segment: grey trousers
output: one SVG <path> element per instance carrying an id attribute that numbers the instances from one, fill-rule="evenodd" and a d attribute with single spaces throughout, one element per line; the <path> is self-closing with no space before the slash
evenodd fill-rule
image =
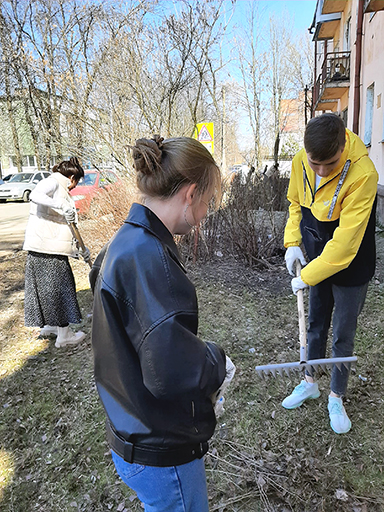
<path id="1" fill-rule="evenodd" d="M 320 359 L 326 357 L 326 347 L 329 329 L 332 319 L 333 332 L 332 357 L 347 357 L 353 355 L 354 341 L 357 325 L 357 319 L 363 307 L 369 283 L 354 287 L 339 286 L 332 284 L 330 280 L 326 280 L 310 288 L 309 295 L 309 306 L 307 340 L 308 344 L 307 360 Z M 331 391 L 343 397 L 346 391 L 350 371 L 343 366 L 341 371 L 334 365 L 331 376 Z"/>

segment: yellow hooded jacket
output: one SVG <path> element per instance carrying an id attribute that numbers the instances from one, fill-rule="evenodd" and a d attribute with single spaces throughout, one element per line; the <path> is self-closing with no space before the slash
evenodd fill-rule
<path id="1" fill-rule="evenodd" d="M 365 146 L 359 137 L 347 129 L 346 134 L 346 144 L 339 163 L 329 176 L 322 178 L 315 192 L 315 173 L 309 166 L 305 149 L 298 152 L 293 159 L 291 176 L 287 196 L 290 202 L 289 217 L 285 230 L 284 243 L 285 247 L 298 246 L 303 242 L 307 253 L 311 261 L 301 270 L 301 278 L 306 284 L 313 286 L 332 276 L 340 278 L 338 284 L 349 286 L 360 284 L 363 278 L 367 282 L 372 276 L 374 271 L 375 249 L 374 235 L 375 215 L 375 201 L 377 190 L 378 175 L 373 163 L 369 157 Z M 347 160 L 351 163 L 338 195 L 331 218 L 327 218 L 342 171 Z"/>

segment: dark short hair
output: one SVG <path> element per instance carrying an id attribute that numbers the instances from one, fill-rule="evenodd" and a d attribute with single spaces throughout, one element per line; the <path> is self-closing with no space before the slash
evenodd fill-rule
<path id="1" fill-rule="evenodd" d="M 327 160 L 335 156 L 338 151 L 345 146 L 346 137 L 345 134 L 345 126 L 343 120 L 337 115 L 330 113 L 326 113 L 311 119 L 308 123 L 305 130 L 304 139 L 304 145 L 306 152 L 310 155 L 313 160 L 320 162 Z"/>
<path id="2" fill-rule="evenodd" d="M 84 177 L 84 171 L 77 158 L 78 157 L 71 157 L 70 159 L 61 162 L 53 167 L 52 172 L 58 172 L 69 179 L 72 175 L 77 182 L 80 178 Z"/>

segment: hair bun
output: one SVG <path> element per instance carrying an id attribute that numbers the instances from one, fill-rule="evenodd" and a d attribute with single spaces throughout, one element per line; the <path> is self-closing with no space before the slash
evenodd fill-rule
<path id="1" fill-rule="evenodd" d="M 163 147 L 163 144 L 164 138 L 159 135 L 154 135 L 152 139 L 156 144 L 161 151 Z"/>
<path id="2" fill-rule="evenodd" d="M 163 146 L 162 142 L 165 139 L 156 134 L 152 139 L 138 139 L 133 148 L 134 167 L 137 172 L 141 172 L 146 175 L 149 175 L 155 172 L 161 168 L 162 150 Z"/>
<path id="3" fill-rule="evenodd" d="M 70 157 L 69 161 L 72 166 L 76 168 L 81 172 L 83 171 L 82 167 L 77 157 L 75 155 L 74 157 Z"/>

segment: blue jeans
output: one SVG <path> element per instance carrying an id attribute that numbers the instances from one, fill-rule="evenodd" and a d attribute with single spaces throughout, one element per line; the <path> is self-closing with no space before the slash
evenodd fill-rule
<path id="1" fill-rule="evenodd" d="M 144 466 L 139 464 L 125 462 L 122 458 L 112 451 L 112 457 L 117 472 L 125 484 L 135 492 L 140 500 L 145 506 L 145 512 L 208 512 L 208 500 L 204 459 L 197 459 L 189 463 L 177 466 L 163 467 Z"/>
<path id="2" fill-rule="evenodd" d="M 332 318 L 333 330 L 332 357 L 347 357 L 353 355 L 354 341 L 357 325 L 357 319 L 363 307 L 368 287 L 368 283 L 358 286 L 348 287 L 335 285 L 326 280 L 310 288 L 309 297 L 308 332 L 307 333 L 308 347 L 307 360 L 320 359 L 326 357 L 326 347 L 329 328 Z M 343 397 L 346 391 L 350 371 L 343 366 L 341 370 L 333 366 L 331 377 L 331 391 Z"/>

